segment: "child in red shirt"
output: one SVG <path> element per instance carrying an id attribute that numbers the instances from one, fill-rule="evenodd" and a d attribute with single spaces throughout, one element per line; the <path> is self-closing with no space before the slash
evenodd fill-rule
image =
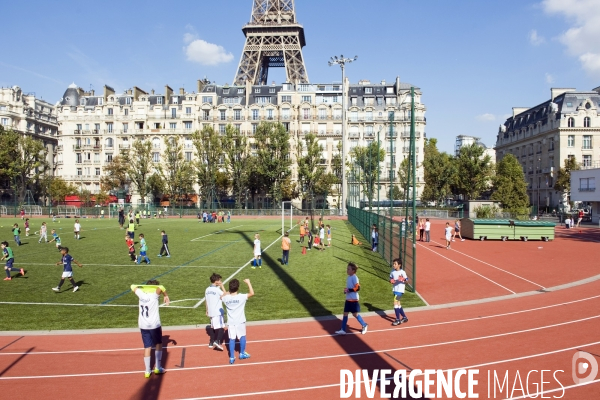
<path id="1" fill-rule="evenodd" d="M 134 240 L 128 235 L 125 236 L 126 243 L 128 247 L 129 255 L 131 259 L 131 261 L 136 261 L 135 249 L 134 244 Z"/>

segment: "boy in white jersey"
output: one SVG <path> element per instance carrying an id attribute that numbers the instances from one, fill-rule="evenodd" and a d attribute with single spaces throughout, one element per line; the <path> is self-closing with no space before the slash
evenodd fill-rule
<path id="1" fill-rule="evenodd" d="M 394 295 L 394 308 L 396 319 L 392 324 L 394 326 L 404 323 L 408 322 L 408 319 L 405 314 L 403 310 L 401 305 L 400 300 L 405 291 L 405 284 L 407 283 L 408 279 L 406 272 L 402 268 L 402 263 L 399 257 L 393 260 L 393 270 L 390 274 L 390 282 L 393 286 L 392 290 Z M 399 317 L 402 316 L 402 319 Z"/>
<path id="2" fill-rule="evenodd" d="M 160 285 L 158 281 L 154 280 L 149 280 L 146 285 L 131 285 L 131 290 L 139 297 L 139 313 L 138 322 L 144 346 L 145 377 L 149 378 L 151 374 L 150 364 L 151 362 L 151 350 L 154 345 L 156 349 L 155 356 L 156 362 L 154 370 L 154 374 L 162 374 L 166 371 L 161 367 L 162 353 L 162 331 L 159 313 L 159 297 L 162 292 L 165 306 L 169 304 L 169 298 L 164 287 Z"/>
<path id="3" fill-rule="evenodd" d="M 43 222 L 40 228 L 39 234 L 40 236 L 38 243 L 39 243 L 43 242 L 42 241 L 43 238 L 47 244 L 48 242 L 47 231 L 47 227 L 46 222 Z"/>
<path id="4" fill-rule="evenodd" d="M 359 314 L 360 310 L 359 299 L 358 291 L 360 290 L 359 278 L 355 275 L 358 268 L 355 263 L 349 262 L 347 268 L 347 284 L 344 289 L 344 293 L 346 296 L 342 325 L 340 330 L 334 333 L 341 335 L 346 335 L 346 330 L 348 318 L 348 314 L 351 313 L 358 320 L 362 327 L 361 333 L 366 335 L 368 326 Z"/>
<path id="5" fill-rule="evenodd" d="M 449 222 L 446 222 L 445 233 L 446 245 L 446 249 L 450 249 L 451 242 L 452 238 L 452 226 L 451 228 Z"/>
<path id="6" fill-rule="evenodd" d="M 230 364 L 235 363 L 235 348 L 236 338 L 240 340 L 240 359 L 247 359 L 251 357 L 245 350 L 246 346 L 246 327 L 245 306 L 247 299 L 255 295 L 249 279 L 243 280 L 248 286 L 249 290 L 249 294 L 238 294 L 239 286 L 239 280 L 234 279 L 229 282 L 229 293 L 224 294 L 221 299 L 227 310 L 227 318 L 229 342 Z"/>
<path id="7" fill-rule="evenodd" d="M 225 292 L 225 289 L 222 282 L 222 278 L 219 274 L 213 273 L 210 278 L 211 284 L 205 291 L 205 296 L 206 314 L 210 319 L 211 325 L 208 329 L 210 339 L 208 347 L 223 351 L 222 343 L 222 339 L 224 331 L 224 311 L 221 298 Z"/>
<path id="8" fill-rule="evenodd" d="M 260 236 L 257 232 L 257 234 L 255 234 L 254 246 L 253 250 L 254 258 L 253 263 L 251 268 L 254 269 L 258 266 L 260 268 L 262 268 L 261 251 L 261 247 Z"/>
<path id="9" fill-rule="evenodd" d="M 81 226 L 78 219 L 76 219 L 74 225 L 74 238 L 78 240 L 80 239 L 80 234 Z"/>

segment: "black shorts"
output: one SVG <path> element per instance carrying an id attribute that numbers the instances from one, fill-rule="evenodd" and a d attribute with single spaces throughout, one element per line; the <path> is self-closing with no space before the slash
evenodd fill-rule
<path id="1" fill-rule="evenodd" d="M 344 307 L 344 313 L 359 313 L 360 311 L 360 306 L 358 301 L 346 301 Z"/>
<path id="2" fill-rule="evenodd" d="M 154 346 L 158 344 L 162 344 L 162 326 L 154 329 L 140 329 L 143 342 L 145 348 L 149 348 Z"/>

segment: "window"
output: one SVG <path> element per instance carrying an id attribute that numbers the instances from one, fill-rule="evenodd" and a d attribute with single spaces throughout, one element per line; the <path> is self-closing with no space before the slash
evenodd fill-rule
<path id="1" fill-rule="evenodd" d="M 259 118 L 259 110 L 257 109 L 253 109 L 252 112 L 252 120 L 258 120 Z"/>
<path id="2" fill-rule="evenodd" d="M 128 132 L 128 123 L 123 123 L 123 132 L 126 133 Z"/>
<path id="3" fill-rule="evenodd" d="M 203 96 L 202 98 L 202 102 L 204 103 L 208 103 L 212 104 L 213 100 L 212 96 Z"/>
<path id="4" fill-rule="evenodd" d="M 550 138 L 552 139 L 549 139 L 549 146 L 548 150 L 550 151 L 553 151 L 554 149 L 554 138 Z"/>
<path id="5" fill-rule="evenodd" d="M 172 121 L 169 125 L 169 129 L 172 130 L 176 130 L 177 123 L 173 122 Z"/>
<path id="6" fill-rule="evenodd" d="M 270 104 L 271 102 L 271 97 L 269 96 L 257 96 L 255 99 L 257 104 Z"/>
<path id="7" fill-rule="evenodd" d="M 262 93 L 261 92 L 261 89 L 259 88 L 255 88 L 254 92 L 258 94 Z"/>
<path id="8" fill-rule="evenodd" d="M 82 168 L 77 168 L 77 176 L 81 176 L 83 175 L 82 170 Z"/>
<path id="9" fill-rule="evenodd" d="M 267 119 L 269 120 L 273 120 L 273 111 L 272 109 L 268 109 L 267 112 Z"/>
<path id="10" fill-rule="evenodd" d="M 310 119 L 310 109 L 306 108 L 304 108 L 303 110 L 302 108 L 303 118 L 304 119 Z"/>
<path id="11" fill-rule="evenodd" d="M 234 119 L 239 121 L 240 119 L 241 121 L 241 110 L 237 109 L 235 110 L 234 111 Z"/>
<path id="12" fill-rule="evenodd" d="M 157 163 L 160 162 L 160 153 L 158 152 L 153 152 L 152 154 L 152 158 L 153 162 Z"/>
<path id="13" fill-rule="evenodd" d="M 358 120 L 358 112 L 356 111 L 351 111 L 350 114 L 350 121 L 353 122 L 357 122 Z"/>
<path id="14" fill-rule="evenodd" d="M 383 102 L 383 98 L 381 97 L 377 97 L 376 100 L 378 106 L 382 106 Z"/>
<path id="15" fill-rule="evenodd" d="M 175 108 L 171 108 L 171 118 L 177 118 L 177 109 Z"/>
<path id="16" fill-rule="evenodd" d="M 107 123 L 107 129 L 108 133 L 113 133 L 113 123 Z"/>
<path id="17" fill-rule="evenodd" d="M 192 128 L 192 123 L 191 121 L 188 121 L 184 122 L 184 128 L 187 130 L 191 130 Z"/>
<path id="18" fill-rule="evenodd" d="M 185 160 L 189 162 L 192 161 L 192 152 L 185 152 Z"/>
<path id="19" fill-rule="evenodd" d="M 101 175 L 100 168 L 95 168 L 95 174 L 96 176 L 100 176 Z"/>
<path id="20" fill-rule="evenodd" d="M 585 149 L 592 149 L 592 136 L 590 135 L 583 135 L 583 143 L 582 148 Z"/>
<path id="21" fill-rule="evenodd" d="M 580 178 L 580 182 L 579 191 L 591 191 L 589 192 L 595 191 L 595 179 L 596 178 L 593 177 L 589 178 Z"/>
<path id="22" fill-rule="evenodd" d="M 366 114 L 366 120 L 369 121 L 373 121 L 373 115 L 372 111 L 367 111 Z"/>
<path id="23" fill-rule="evenodd" d="M 282 119 L 286 120 L 290 118 L 290 110 L 289 108 L 285 108 L 281 110 L 281 115 Z"/>
<path id="24" fill-rule="evenodd" d="M 281 97 L 281 101 L 284 102 L 291 103 L 292 99 L 291 101 L 291 97 L 290 95 L 286 95 Z"/>
<path id="25" fill-rule="evenodd" d="M 365 94 L 372 94 L 372 88 L 365 88 Z"/>
<path id="26" fill-rule="evenodd" d="M 103 98 L 98 98 L 98 104 L 99 106 L 103 105 Z"/>
<path id="27" fill-rule="evenodd" d="M 106 142 L 106 147 L 109 148 L 113 148 L 113 143 L 114 143 L 112 138 L 107 138 L 105 144 Z"/>
<path id="28" fill-rule="evenodd" d="M 81 153 L 77 153 L 76 156 L 76 163 L 82 163 L 82 155 Z"/>
<path id="29" fill-rule="evenodd" d="M 186 107 L 186 111 L 185 111 L 188 115 L 192 113 L 192 108 L 190 107 Z"/>
<path id="30" fill-rule="evenodd" d="M 113 115 L 113 108 L 108 108 L 107 111 L 108 115 Z"/>
<path id="31" fill-rule="evenodd" d="M 106 153 L 106 162 L 112 162 L 113 153 L 112 155 L 112 153 Z"/>
<path id="32" fill-rule="evenodd" d="M 163 104 L 163 100 L 162 96 L 158 96 L 160 97 L 157 97 L 157 104 L 161 105 Z"/>
<path id="33" fill-rule="evenodd" d="M 220 120 L 222 120 L 222 121 L 226 120 L 226 110 L 219 110 L 220 116 Z"/>
<path id="34" fill-rule="evenodd" d="M 244 94 L 244 89 L 242 88 L 238 88 L 237 93 L 240 94 Z"/>
<path id="35" fill-rule="evenodd" d="M 568 138 L 567 147 L 574 147 L 575 137 L 574 135 L 568 135 Z"/>
<path id="36" fill-rule="evenodd" d="M 124 114 L 125 116 L 129 115 L 129 110 L 128 109 L 124 109 Z"/>
<path id="37" fill-rule="evenodd" d="M 386 104 L 389 106 L 390 105 L 395 105 L 397 103 L 396 98 L 387 98 L 386 100 Z"/>
<path id="38" fill-rule="evenodd" d="M 209 120 L 210 115 L 210 111 L 208 110 L 203 110 L 203 120 Z"/>
<path id="39" fill-rule="evenodd" d="M 590 155 L 583 155 L 582 158 L 582 166 L 585 167 L 591 167 L 592 165 L 592 156 Z"/>
<path id="40" fill-rule="evenodd" d="M 178 104 L 178 100 L 179 100 L 177 96 L 174 96 L 172 99 L 172 103 L 174 104 Z"/>
<path id="41" fill-rule="evenodd" d="M 2 118 L 1 120 L 1 124 L 4 126 L 8 126 L 9 124 L 9 119 L 7 118 Z"/>
<path id="42" fill-rule="evenodd" d="M 368 125 L 366 126 L 365 127 L 365 135 L 368 136 L 373 136 L 373 127 L 372 125 Z"/>
<path id="43" fill-rule="evenodd" d="M 130 105 L 131 103 L 131 99 L 130 97 L 126 97 L 125 100 L 125 104 Z"/>
<path id="44" fill-rule="evenodd" d="M 224 124 L 219 124 L 219 125 L 218 129 L 220 134 L 225 134 L 226 132 L 226 125 Z"/>
<path id="45" fill-rule="evenodd" d="M 156 149 L 160 149 L 160 143 L 161 143 L 159 138 L 157 137 L 156 137 L 152 139 L 152 148 Z"/>
<path id="46" fill-rule="evenodd" d="M 327 118 L 327 110 L 325 109 L 320 109 L 318 110 L 319 114 L 319 119 L 324 120 Z"/>
<path id="47" fill-rule="evenodd" d="M 252 124 L 252 134 L 255 134 L 257 129 L 257 124 Z"/>
<path id="48" fill-rule="evenodd" d="M 276 89 L 274 88 L 270 88 L 269 91 L 269 93 L 276 93 Z"/>
<path id="49" fill-rule="evenodd" d="M 100 124 L 95 124 L 95 133 L 98 133 L 100 130 Z"/>
<path id="50" fill-rule="evenodd" d="M 302 100 L 300 101 L 304 102 L 311 103 L 311 96 L 302 96 Z"/>
<path id="51" fill-rule="evenodd" d="M 584 120 L 584 127 L 585 127 L 589 128 L 590 126 L 591 121 L 589 117 L 585 117 Z"/>
<path id="52" fill-rule="evenodd" d="M 575 127 L 575 119 L 571 117 L 568 120 L 568 127 Z"/>

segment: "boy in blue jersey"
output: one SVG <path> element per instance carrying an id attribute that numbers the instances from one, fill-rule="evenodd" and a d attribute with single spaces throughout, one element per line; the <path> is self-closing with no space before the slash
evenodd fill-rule
<path id="1" fill-rule="evenodd" d="M 166 256 L 166 257 L 170 257 L 170 252 L 168 248 L 168 237 L 165 231 L 161 231 L 162 241 L 162 246 L 159 254 L 158 257 L 162 257 L 163 256 L 163 252 Z"/>
<path id="2" fill-rule="evenodd" d="M 139 241 L 140 248 L 140 252 L 136 263 L 139 264 L 141 263 L 142 259 L 146 259 L 145 260 L 148 265 L 150 264 L 150 260 L 147 256 L 147 246 L 146 242 L 144 238 L 144 234 L 139 234 L 140 243 Z"/>
<path id="3" fill-rule="evenodd" d="M 403 295 L 405 291 L 405 285 L 408 281 L 407 273 L 403 270 L 402 265 L 400 258 L 393 259 L 393 270 L 390 274 L 390 282 L 393 286 L 392 290 L 394 295 L 394 308 L 396 319 L 392 324 L 394 326 L 400 325 L 400 324 L 408 322 L 408 319 L 405 314 L 403 310 L 401 305 L 400 300 Z M 402 316 L 402 319 L 399 317 Z"/>
<path id="4" fill-rule="evenodd" d="M 346 330 L 348 318 L 348 314 L 351 313 L 358 320 L 362 327 L 361 332 L 363 335 L 367 333 L 368 326 L 359 314 L 360 310 L 359 300 L 359 296 L 358 292 L 360 288 L 359 280 L 356 274 L 358 268 L 356 264 L 352 262 L 349 262 L 347 268 L 347 283 L 343 293 L 346 295 L 342 325 L 340 330 L 335 332 L 336 334 L 343 335 L 347 334 Z"/>
<path id="5" fill-rule="evenodd" d="M 18 269 L 13 267 L 14 260 L 14 256 L 11 248 L 9 247 L 8 242 L 4 241 L 1 244 L 3 256 L 1 260 L 6 260 L 6 264 L 4 268 L 7 276 L 4 280 L 8 281 L 12 280 L 10 272 L 13 271 L 19 271 L 21 275 L 25 275 L 24 269 Z"/>
<path id="6" fill-rule="evenodd" d="M 226 292 L 222 282 L 222 278 L 219 274 L 213 273 L 210 278 L 211 284 L 205 291 L 205 298 L 206 314 L 210 319 L 211 326 L 208 329 L 210 339 L 208 347 L 222 351 L 224 350 L 221 345 L 224 332 L 224 311 L 221 299 L 225 292 Z"/>
<path id="7" fill-rule="evenodd" d="M 61 240 L 55 229 L 52 229 L 51 233 L 52 237 L 52 239 L 47 243 L 50 243 L 54 241 L 58 250 L 61 251 L 62 247 L 61 246 Z"/>
<path id="8" fill-rule="evenodd" d="M 81 264 L 70 255 L 68 247 L 62 247 L 61 250 L 62 257 L 61 261 L 57 262 L 56 265 L 63 264 L 63 271 L 61 279 L 57 287 L 51 289 L 58 293 L 66 278 L 68 278 L 71 283 L 73 287 L 73 292 L 76 292 L 79 288 L 76 284 L 73 278 L 73 272 L 71 263 L 73 262 L 77 264 L 80 268 L 84 265 Z"/>

